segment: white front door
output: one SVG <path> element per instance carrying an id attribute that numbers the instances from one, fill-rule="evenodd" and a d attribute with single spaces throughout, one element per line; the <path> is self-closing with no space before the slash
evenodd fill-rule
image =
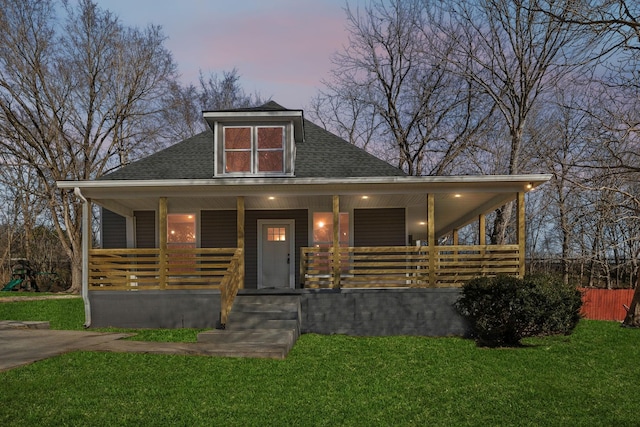
<path id="1" fill-rule="evenodd" d="M 294 238 L 293 233 L 295 229 L 295 225 L 294 220 L 258 220 L 258 288 L 294 288 L 295 284 L 294 280 L 295 252 Z"/>

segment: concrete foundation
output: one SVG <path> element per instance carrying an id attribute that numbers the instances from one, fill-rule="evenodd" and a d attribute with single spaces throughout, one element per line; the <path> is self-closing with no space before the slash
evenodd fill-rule
<path id="1" fill-rule="evenodd" d="M 468 330 L 466 323 L 453 306 L 459 295 L 459 288 L 446 288 L 424 289 L 411 288 L 407 289 L 316 289 L 240 291 L 248 294 L 258 293 L 262 295 L 298 295 L 301 301 L 301 333 L 342 334 L 360 336 L 415 335 L 420 336 L 465 336 Z M 178 291 L 102 292 L 92 291 L 90 295 L 93 327 L 160 328 L 214 328 L 219 320 L 220 296 L 218 291 Z"/>

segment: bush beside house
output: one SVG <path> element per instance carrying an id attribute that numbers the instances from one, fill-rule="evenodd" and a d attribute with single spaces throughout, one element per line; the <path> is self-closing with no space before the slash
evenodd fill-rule
<path id="1" fill-rule="evenodd" d="M 471 280 L 463 286 L 460 297 L 456 303 L 456 308 L 469 322 L 474 337 L 479 346 L 518 346 L 522 338 L 533 336 L 561 334 L 570 334 L 579 321 L 582 302 L 580 292 L 574 285 L 565 285 L 562 281 L 549 276 L 531 275 L 522 279 L 512 276 L 482 277 Z"/>

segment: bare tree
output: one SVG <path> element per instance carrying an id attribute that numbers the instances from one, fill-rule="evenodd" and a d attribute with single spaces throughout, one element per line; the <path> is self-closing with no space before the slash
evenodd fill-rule
<path id="1" fill-rule="evenodd" d="M 16 164 L 29 167 L 29 172 L 38 178 L 41 188 L 39 196 L 48 201 L 49 218 L 70 260 L 72 271 L 72 291 L 78 291 L 81 284 L 81 260 L 80 205 L 73 195 L 57 189 L 55 182 L 59 180 L 89 180 L 128 162 L 145 151 L 157 138 L 164 123 L 159 119 L 164 108 L 163 97 L 176 77 L 172 56 L 163 46 L 164 38 L 159 28 L 152 26 L 142 29 L 124 27 L 112 13 L 99 9 L 91 0 L 81 0 L 76 6 L 65 3 L 61 10 L 53 0 L 0 0 L 0 147 L 6 167 Z"/>
<path id="2" fill-rule="evenodd" d="M 313 113 L 329 128 L 359 146 L 381 151 L 381 147 L 369 145 L 371 140 L 384 141 L 387 159 L 396 163 L 410 175 L 439 174 L 451 169 L 453 161 L 472 141 L 471 135 L 481 127 L 484 116 L 477 116 L 478 111 L 487 111 L 467 79 L 447 71 L 449 55 L 454 53 L 452 41 L 437 37 L 437 28 L 431 21 L 443 18 L 434 14 L 431 4 L 416 0 L 376 0 L 362 10 L 346 8 L 349 45 L 334 56 L 332 78 L 315 100 Z"/>
<path id="3" fill-rule="evenodd" d="M 190 84 L 183 86 L 177 83 L 172 85 L 166 99 L 169 106 L 164 112 L 166 122 L 173 124 L 165 128 L 166 133 L 165 138 L 172 141 L 179 141 L 206 130 L 206 123 L 203 118 L 202 112 L 208 110 L 215 110 L 250 107 L 260 105 L 267 101 L 259 93 L 247 94 L 244 90 L 240 82 L 241 77 L 238 70 L 235 68 L 230 71 L 223 71 L 221 76 L 214 73 L 205 75 L 201 70 L 198 85 Z"/>
<path id="4" fill-rule="evenodd" d="M 504 121 L 504 125 L 508 131 L 508 153 L 504 159 L 503 174 L 517 174 L 525 171 L 526 161 L 523 155 L 527 122 L 535 105 L 544 98 L 545 94 L 554 89 L 565 76 L 578 65 L 582 63 L 584 39 L 576 29 L 567 23 L 557 21 L 535 7 L 543 0 L 482 0 L 475 2 L 461 0 L 445 6 L 445 13 L 452 18 L 447 26 L 440 29 L 442 36 L 456 41 L 451 71 L 472 81 L 475 88 L 490 98 L 495 104 Z M 504 242 L 512 210 L 509 205 L 498 210 L 491 238 L 494 243 Z M 564 16 L 570 13 L 570 1 L 545 2 L 557 15 Z"/>

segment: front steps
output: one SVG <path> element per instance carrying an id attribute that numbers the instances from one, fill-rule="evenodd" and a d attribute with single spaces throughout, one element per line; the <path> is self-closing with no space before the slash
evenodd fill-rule
<path id="1" fill-rule="evenodd" d="M 258 295 L 244 295 L 240 294 L 236 298 L 225 329 L 208 331 L 198 334 L 198 343 L 208 343 L 215 344 L 221 348 L 236 349 L 238 357 L 259 357 L 283 359 L 292 348 L 300 334 L 301 313 L 299 296 L 293 295 L 274 295 L 270 294 Z"/>

